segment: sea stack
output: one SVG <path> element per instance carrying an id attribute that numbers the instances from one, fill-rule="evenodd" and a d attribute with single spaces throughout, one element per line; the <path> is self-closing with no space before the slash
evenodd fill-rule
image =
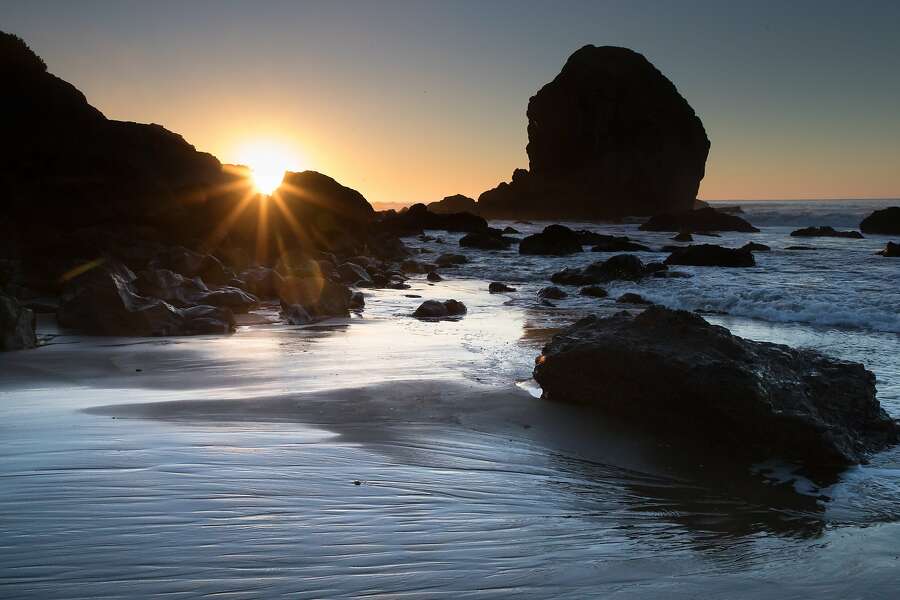
<path id="1" fill-rule="evenodd" d="M 541 88 L 529 101 L 527 112 L 529 170 L 516 169 L 510 183 L 503 183 L 479 196 L 478 213 L 489 218 L 555 218 L 586 219 L 642 216 L 692 209 L 704 172 L 710 144 L 701 120 L 673 84 L 642 55 L 627 48 L 588 45 L 573 53 L 555 79 Z"/>

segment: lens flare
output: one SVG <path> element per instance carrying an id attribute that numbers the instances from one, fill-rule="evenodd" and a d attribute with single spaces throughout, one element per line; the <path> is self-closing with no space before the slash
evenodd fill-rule
<path id="1" fill-rule="evenodd" d="M 259 141 L 243 145 L 237 154 L 238 161 L 250 169 L 253 184 L 258 192 L 270 196 L 281 184 L 286 171 L 302 171 L 298 154 L 284 145 L 267 141 Z"/>

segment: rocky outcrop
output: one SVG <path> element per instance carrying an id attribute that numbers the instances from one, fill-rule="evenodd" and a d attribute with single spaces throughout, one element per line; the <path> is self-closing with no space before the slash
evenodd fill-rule
<path id="1" fill-rule="evenodd" d="M 521 240 L 519 244 L 519 253 L 529 255 L 566 255 L 582 251 L 582 244 L 574 231 L 562 225 L 555 224 L 548 226 L 540 233 L 530 235 Z"/>
<path id="2" fill-rule="evenodd" d="M 900 244 L 892 242 L 888 242 L 885 248 L 877 253 L 878 254 L 885 257 L 900 257 Z"/>
<path id="3" fill-rule="evenodd" d="M 723 213 L 712 208 L 702 208 L 702 209 L 656 215 L 640 226 L 640 230 L 649 231 L 700 232 L 733 231 L 740 232 L 758 232 L 759 230 L 744 219 L 735 215 Z"/>
<path id="4" fill-rule="evenodd" d="M 551 282 L 562 285 L 575 285 L 580 286 L 597 284 L 618 280 L 637 281 L 656 272 L 666 270 L 667 266 L 657 263 L 652 263 L 645 265 L 638 257 L 628 254 L 620 254 L 603 261 L 597 261 L 583 268 L 567 268 L 552 275 Z"/>
<path id="5" fill-rule="evenodd" d="M 900 234 L 900 207 L 891 207 L 884 209 L 875 211 L 860 223 L 860 230 L 864 233 L 871 234 L 892 235 L 896 235 Z"/>
<path id="6" fill-rule="evenodd" d="M 668 265 L 714 266 L 725 267 L 751 267 L 756 265 L 752 252 L 743 248 L 735 249 L 709 244 L 693 245 L 681 248 L 676 248 L 664 262 Z"/>
<path id="7" fill-rule="evenodd" d="M 865 461 L 868 455 L 898 442 L 898 424 L 886 414 L 875 397 L 875 376 L 859 364 L 836 360 L 810 350 L 742 339 L 694 314 L 652 306 L 636 317 L 623 312 L 607 319 L 587 317 L 555 336 L 535 363 L 534 376 L 549 400 L 587 404 L 667 435 L 704 440 L 717 447 L 717 451 L 759 458 L 771 456 L 802 461 L 813 466 L 854 464 Z"/>
<path id="8" fill-rule="evenodd" d="M 382 214 L 378 222 L 378 228 L 382 231 L 388 232 L 398 235 L 411 235 L 419 233 L 425 230 L 442 230 L 450 232 L 488 232 L 488 222 L 482 217 L 466 212 L 447 214 L 440 214 L 429 211 L 425 205 L 420 203 L 412 206 L 406 210 L 398 213 L 388 213 Z"/>
<path id="9" fill-rule="evenodd" d="M 22 306 L 16 299 L 0 294 L 0 351 L 8 351 L 34 348 L 37 342 L 35 332 L 35 319 L 33 311 Z"/>
<path id="10" fill-rule="evenodd" d="M 196 305 L 180 309 L 161 299 L 143 296 L 138 293 L 135 286 L 136 276 L 126 267 L 120 263 L 107 261 L 76 277 L 69 283 L 62 297 L 56 318 L 61 326 L 96 335 L 137 336 L 173 336 L 232 332 L 236 326 L 231 309 L 205 305 Z"/>
<path id="11" fill-rule="evenodd" d="M 159 299 L 169 303 L 176 307 L 183 308 L 199 305 L 213 306 L 230 309 L 233 313 L 245 313 L 258 304 L 257 298 L 236 287 L 224 286 L 210 290 L 199 277 L 189 279 L 171 271 L 162 269 L 140 271 L 133 283 L 137 292 L 143 296 Z"/>
<path id="12" fill-rule="evenodd" d="M 432 202 L 427 205 L 427 209 L 431 212 L 437 214 L 444 214 L 465 213 L 476 214 L 476 200 L 460 194 L 455 195 L 448 196 L 437 202 Z"/>
<path id="13" fill-rule="evenodd" d="M 863 235 L 859 232 L 855 231 L 844 231 L 836 230 L 830 226 L 821 226 L 817 227 L 808 227 L 792 231 L 790 235 L 793 237 L 834 237 L 843 238 L 862 239 Z"/>
<path id="14" fill-rule="evenodd" d="M 432 320 L 461 317 L 468 311 L 463 303 L 453 299 L 444 301 L 430 300 L 425 301 L 414 311 L 413 316 L 421 319 Z"/>
<path id="15" fill-rule="evenodd" d="M 516 169 L 510 183 L 503 183 L 479 196 L 478 213 L 491 218 L 556 218 L 589 219 L 651 214 L 691 209 L 704 173 L 710 144 L 700 119 L 674 86 L 644 56 L 626 48 L 586 46 L 572 54 L 557 77 L 531 97 L 527 109 L 529 170 Z"/>

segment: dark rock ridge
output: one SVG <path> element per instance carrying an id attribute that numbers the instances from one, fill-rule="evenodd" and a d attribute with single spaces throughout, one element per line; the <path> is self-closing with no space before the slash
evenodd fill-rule
<path id="1" fill-rule="evenodd" d="M 885 248 L 877 253 L 878 254 L 885 257 L 900 257 L 900 244 L 892 242 L 888 242 Z"/>
<path id="2" fill-rule="evenodd" d="M 554 224 L 545 227 L 541 233 L 529 235 L 522 239 L 519 244 L 519 253 L 529 255 L 566 255 L 582 251 L 582 244 L 576 232 L 563 225 Z"/>
<path id="3" fill-rule="evenodd" d="M 529 101 L 527 110 L 529 170 L 516 169 L 511 180 L 481 194 L 478 201 L 478 213 L 491 218 L 557 218 L 590 219 L 652 214 L 691 209 L 704 173 L 710 143 L 700 119 L 672 83 L 642 55 L 627 48 L 588 45 L 573 53 L 555 79 L 541 88 Z"/>
<path id="4" fill-rule="evenodd" d="M 702 209 L 668 213 L 656 215 L 640 226 L 641 231 L 661 231 L 690 232 L 697 233 L 723 231 L 749 232 L 758 232 L 759 230 L 744 219 L 735 215 L 723 213 L 711 208 L 702 208 Z"/>
<path id="5" fill-rule="evenodd" d="M 830 226 L 820 226 L 818 227 L 808 227 L 792 231 L 790 235 L 793 237 L 834 237 L 843 238 L 862 239 L 863 235 L 859 232 L 855 231 L 839 231 Z"/>
<path id="6" fill-rule="evenodd" d="M 476 203 L 475 199 L 459 194 L 448 196 L 437 202 L 432 202 L 427 205 L 427 209 L 431 212 L 437 214 L 469 213 L 476 214 Z"/>
<path id="7" fill-rule="evenodd" d="M 400 235 L 410 235 L 427 230 L 442 230 L 452 232 L 485 232 L 489 230 L 487 222 L 484 218 L 467 212 L 461 212 L 449 214 L 440 214 L 431 211 L 422 203 L 414 205 L 403 211 L 396 213 L 391 211 L 381 214 L 378 224 L 380 230 Z"/>
<path id="8" fill-rule="evenodd" d="M 551 280 L 555 284 L 581 286 L 598 284 L 616 280 L 637 281 L 660 271 L 665 271 L 667 267 L 659 263 L 644 264 L 638 257 L 628 254 L 620 254 L 603 261 L 597 261 L 583 268 L 567 268 L 552 275 Z"/>
<path id="9" fill-rule="evenodd" d="M 593 405 L 642 426 L 718 445 L 718 451 L 757 458 L 771 456 L 802 461 L 811 466 L 837 466 L 865 462 L 868 455 L 896 443 L 900 434 L 897 423 L 886 414 L 875 397 L 875 376 L 859 364 L 839 361 L 810 350 L 742 339 L 694 314 L 652 306 L 636 317 L 623 312 L 604 320 L 590 315 L 554 337 L 535 363 L 534 376 L 549 400 Z"/>
<path id="10" fill-rule="evenodd" d="M 885 209 L 875 211 L 860 223 L 860 229 L 863 233 L 889 235 L 895 235 L 900 234 L 900 207 L 890 207 Z"/>
<path id="11" fill-rule="evenodd" d="M 675 248 L 665 262 L 669 265 L 713 266 L 728 267 L 753 267 L 756 263 L 753 254 L 749 249 L 743 248 L 735 249 L 709 244 L 701 244 L 678 248 Z"/>
<path id="12" fill-rule="evenodd" d="M 431 300 L 424 301 L 414 312 L 412 316 L 422 319 L 439 319 L 460 317 L 468 312 L 466 306 L 461 302 L 453 299 L 443 301 Z"/>
<path id="13" fill-rule="evenodd" d="M 0 351 L 21 350 L 35 347 L 37 343 L 35 333 L 35 319 L 33 311 L 23 306 L 14 298 L 0 294 Z"/>

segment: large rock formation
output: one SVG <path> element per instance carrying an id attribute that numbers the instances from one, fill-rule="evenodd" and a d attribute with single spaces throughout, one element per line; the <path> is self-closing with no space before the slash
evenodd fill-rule
<path id="1" fill-rule="evenodd" d="M 875 211 L 860 223 L 860 230 L 865 233 L 874 234 L 895 235 L 900 234 L 900 207 L 890 207 L 885 209 Z"/>
<path id="2" fill-rule="evenodd" d="M 476 200 L 460 194 L 454 194 L 456 195 L 448 196 L 439 201 L 430 203 L 426 206 L 430 212 L 437 214 L 450 214 L 466 212 L 471 213 L 476 213 Z"/>
<path id="3" fill-rule="evenodd" d="M 743 339 L 688 312 L 651 307 L 635 318 L 623 312 L 606 319 L 587 317 L 554 337 L 537 360 L 534 375 L 549 400 L 588 404 L 670 435 L 682 434 L 696 440 L 717 442 L 725 453 L 798 459 L 812 465 L 839 465 L 863 462 L 868 455 L 897 442 L 900 430 L 875 399 L 875 376 L 859 364 L 832 359 L 811 350 Z"/>
<path id="4" fill-rule="evenodd" d="M 529 170 L 516 169 L 510 183 L 503 183 L 479 196 L 478 213 L 491 218 L 607 218 L 692 209 L 704 171 L 710 145 L 701 121 L 673 84 L 640 54 L 625 48 L 588 45 L 573 53 L 557 77 L 530 99 L 527 112 Z"/>
<path id="5" fill-rule="evenodd" d="M 719 211 L 710 207 L 705 207 L 698 209 L 676 212 L 669 212 L 656 215 L 641 225 L 640 229 L 646 231 L 708 232 L 727 231 L 733 231 L 751 233 L 760 231 L 741 217 Z"/>

